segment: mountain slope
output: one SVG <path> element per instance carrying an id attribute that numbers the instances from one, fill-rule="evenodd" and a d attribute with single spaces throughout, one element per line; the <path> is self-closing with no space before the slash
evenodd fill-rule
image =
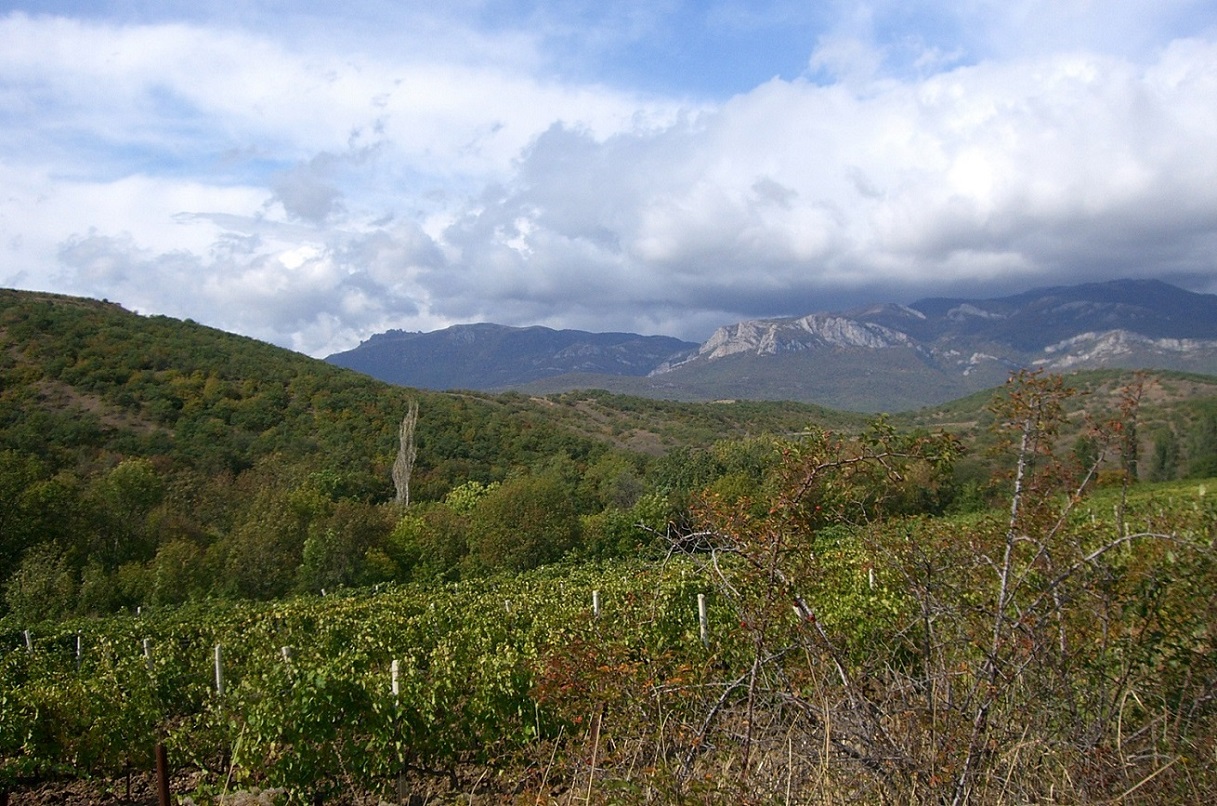
<path id="1" fill-rule="evenodd" d="M 642 377 L 672 355 L 693 349 L 698 345 L 669 337 L 616 333 L 594 333 L 538 327 L 516 328 L 490 324 L 459 325 L 431 333 L 392 331 L 374 336 L 352 350 L 329 356 L 327 361 L 392 383 L 430 389 L 457 389 L 492 390 L 516 387 L 546 377 L 574 373 L 586 373 Z"/>
<path id="2" fill-rule="evenodd" d="M 266 343 L 162 316 L 140 316 L 108 302 L 0 289 L 0 624 L 8 610 L 26 625 L 72 613 L 88 614 L 214 597 L 261 598 L 457 572 L 473 539 L 464 516 L 441 503 L 457 487 L 485 492 L 498 484 L 509 485 L 501 500 L 566 503 L 562 550 L 626 552 L 637 520 L 618 516 L 658 483 L 647 474 L 683 471 L 683 453 L 736 435 L 799 432 L 813 422 L 857 427 L 857 419 L 802 404 L 689 405 L 585 393 L 540 400 L 517 394 L 438 393 L 398 387 Z M 437 510 L 436 520 L 403 543 L 395 530 L 402 518 L 393 479 L 402 417 L 417 402 L 416 457 L 409 483 L 412 514 Z M 583 533 L 579 518 L 609 512 L 605 522 L 629 539 L 600 544 L 604 530 Z M 490 570 L 499 555 L 487 549 L 459 574 Z"/>
<path id="3" fill-rule="evenodd" d="M 897 411 L 940 403 L 1003 383 L 1014 368 L 1041 368 L 1059 373 L 1087 369 L 1158 369 L 1217 374 L 1217 296 L 1193 293 L 1153 279 L 1118 281 L 1046 288 L 994 299 L 932 298 L 905 305 L 885 304 L 849 311 L 747 321 L 721 327 L 700 346 L 665 338 L 481 325 L 460 326 L 429 334 L 387 333 L 328 360 L 391 382 L 432 388 L 515 389 L 535 393 L 551 393 L 580 388 L 600 388 L 619 393 L 687 401 L 728 399 L 791 400 L 856 411 Z"/>
<path id="4" fill-rule="evenodd" d="M 721 328 L 691 357 L 659 367 L 651 380 L 659 387 L 699 388 L 724 373 L 717 364 L 732 356 L 736 380 L 753 379 L 752 397 L 788 396 L 846 409 L 890 411 L 941 402 L 1001 383 L 1012 369 L 1027 367 L 1059 372 L 1107 368 L 1154 368 L 1208 373 L 1217 372 L 1217 296 L 1191 293 L 1160 281 L 1124 281 L 1042 289 L 1014 296 L 987 300 L 927 299 L 908 306 L 882 305 L 844 313 L 746 322 Z"/>
<path id="5" fill-rule="evenodd" d="M 141 317 L 110 303 L 0 289 L 0 621 L 6 608 L 25 624 L 48 618 L 218 597 L 264 598 L 393 580 L 436 579 L 488 570 L 494 554 L 483 541 L 530 533 L 531 520 L 509 530 L 473 529 L 472 514 L 443 502 L 457 489 L 486 502 L 484 527 L 512 513 L 551 513 L 554 500 L 568 504 L 560 544 L 590 557 L 635 552 L 639 518 L 681 519 L 690 493 L 775 455 L 766 435 L 795 435 L 820 428 L 856 433 L 867 418 L 804 404 L 754 401 L 689 404 L 580 391 L 538 399 L 519 394 L 438 393 L 401 388 L 270 345 L 168 317 Z M 740 350 L 707 362 L 684 390 L 703 395 L 724 390 L 741 399 L 764 387 L 793 398 L 807 378 L 822 377 L 828 352 L 838 356 L 855 401 L 891 400 L 896 385 L 909 401 L 931 395 L 952 376 L 924 374 L 918 346 L 864 324 L 807 320 L 797 327 L 812 347 L 756 356 Z M 1159 375 L 1147 389 L 1138 428 L 1150 477 L 1217 472 L 1217 379 Z M 408 528 L 405 533 L 391 478 L 402 415 L 414 401 L 420 406 Z M 904 423 L 975 433 L 986 421 L 983 394 L 964 402 L 899 418 Z M 619 377 L 623 382 L 656 384 L 666 396 L 679 389 L 661 385 L 687 368 L 652 377 Z M 1077 405 L 1110 409 L 1113 392 Z M 979 451 L 970 478 L 988 477 Z M 1103 382 L 1110 390 L 1125 384 L 1113 371 Z"/>

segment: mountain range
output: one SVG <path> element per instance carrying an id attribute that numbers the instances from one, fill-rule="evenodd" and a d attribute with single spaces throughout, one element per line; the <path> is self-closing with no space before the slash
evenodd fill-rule
<path id="1" fill-rule="evenodd" d="M 358 371 L 393 384 L 429 389 L 510 390 L 544 379 L 579 374 L 634 377 L 648 375 L 665 362 L 697 349 L 697 344 L 663 336 L 642 336 L 630 333 L 595 333 L 572 330 L 558 330 L 537 326 L 520 328 L 485 323 L 455 326 L 428 333 L 393 330 L 373 336 L 354 349 L 327 357 L 327 362 Z"/>
<path id="2" fill-rule="evenodd" d="M 848 311 L 746 321 L 720 327 L 701 345 L 667 337 L 480 324 L 456 326 L 430 333 L 390 332 L 374 336 L 354 349 L 328 357 L 327 361 L 395 384 L 433 389 L 516 390 L 543 394 L 585 387 L 676 400 L 758 399 L 803 401 L 853 411 L 901 411 L 936 404 L 1002 383 L 1014 369 L 1041 368 L 1055 372 L 1102 368 L 1165 369 L 1217 374 L 1217 295 L 1193 293 L 1158 280 L 1118 280 L 1109 282 L 1035 289 L 1018 295 L 987 299 L 929 298 L 907 305 L 889 303 Z"/>

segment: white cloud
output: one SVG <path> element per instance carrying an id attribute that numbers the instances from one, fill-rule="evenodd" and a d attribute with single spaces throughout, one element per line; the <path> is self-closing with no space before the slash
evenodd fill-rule
<path id="1" fill-rule="evenodd" d="M 232 220 L 228 235 L 216 241 L 206 256 L 184 251 L 158 252 L 142 248 L 131 238 L 90 234 L 69 239 L 61 247 L 57 259 L 71 277 L 64 279 L 82 293 L 115 299 L 136 310 L 193 318 L 205 310 L 207 324 L 273 341 L 307 353 L 330 353 L 334 344 L 350 343 L 353 334 L 388 329 L 404 314 L 426 318 L 427 291 L 414 278 L 438 259 L 433 243 L 414 226 L 400 225 L 368 233 L 330 231 L 310 242 L 294 236 L 282 241 L 276 235 L 297 235 L 289 228 L 268 227 L 253 219 L 241 234 L 239 221 Z"/>
<path id="2" fill-rule="evenodd" d="M 651 268 L 652 281 L 636 285 L 643 299 L 749 313 L 807 303 L 826 291 L 887 285 L 932 288 L 1019 276 L 1036 283 L 1060 276 L 1097 277 L 1105 273 L 1210 272 L 1212 260 L 1202 254 L 1217 221 L 1217 153 L 1202 144 L 1217 131 L 1217 48 L 1212 43 L 1178 42 L 1147 68 L 1109 57 L 1073 55 L 961 68 L 921 81 L 875 83 L 861 93 L 799 81 L 773 81 L 687 124 L 644 136 L 624 134 L 603 142 L 569 129 L 547 133 L 522 159 L 518 183 L 458 229 L 460 239 L 490 239 L 489 220 L 508 221 L 528 210 L 534 225 L 527 239 L 534 263 L 542 265 L 548 235 L 614 245 L 610 260 L 620 277 L 640 278 L 635 263 Z M 477 254 L 462 259 L 474 271 L 501 272 Z M 756 188 L 782 188 L 780 205 Z M 1154 245 L 1175 238 L 1169 254 Z"/>
<path id="3" fill-rule="evenodd" d="M 1040 283 L 1134 275 L 1167 276 L 1208 287 L 1217 230 L 1217 35 L 1177 37 L 1176 30 L 1198 14 L 1198 3 L 1178 0 L 1153 13 L 1140 3 L 1024 2 L 925 5 L 927 23 L 898 35 L 912 13 L 907 5 L 886 0 L 849 8 L 837 24 L 807 36 L 808 74 L 774 79 L 715 103 L 662 98 L 558 78 L 541 49 L 563 20 L 539 17 L 543 33 L 462 27 L 455 18 L 394 10 L 401 33 L 359 45 L 352 28 L 333 35 L 290 16 L 277 33 L 195 20 L 131 24 L 9 14 L 0 27 L 0 283 L 109 297 L 139 310 L 185 316 L 316 354 L 334 352 L 389 326 L 423 329 L 476 320 L 704 336 L 713 326 L 748 316 L 806 313 L 865 299 L 907 301 L 924 293 L 983 293 Z M 601 36 L 596 48 L 644 36 L 656 18 L 648 14 Z M 1063 39 L 1057 34 L 1109 18 L 1113 30 Z M 471 42 L 469 53 L 444 61 L 439 43 Z M 1122 53 L 1116 33 L 1131 37 Z"/>

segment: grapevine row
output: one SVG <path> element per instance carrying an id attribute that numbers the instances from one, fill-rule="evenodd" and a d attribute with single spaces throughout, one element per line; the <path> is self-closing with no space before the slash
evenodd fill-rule
<path id="1" fill-rule="evenodd" d="M 281 787 L 314 795 L 344 785 L 375 791 L 388 786 L 403 769 L 441 771 L 461 762 L 490 762 L 562 733 L 578 715 L 562 712 L 537 696 L 537 675 L 549 657 L 567 647 L 605 641 L 629 648 L 638 658 L 671 659 L 705 653 L 698 617 L 698 595 L 706 592 L 690 569 L 674 564 L 663 568 L 636 566 L 551 570 L 512 579 L 468 581 L 440 588 L 401 587 L 379 592 L 304 598 L 269 604 L 219 604 L 62 625 L 14 644 L 0 659 L 0 788 L 55 776 L 113 775 L 130 766 L 149 770 L 154 746 L 163 743 L 174 760 L 244 784 Z"/>

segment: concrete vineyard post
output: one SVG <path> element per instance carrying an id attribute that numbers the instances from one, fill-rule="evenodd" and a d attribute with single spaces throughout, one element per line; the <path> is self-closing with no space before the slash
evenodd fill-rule
<path id="1" fill-rule="evenodd" d="M 699 593 L 697 599 L 698 607 L 699 629 L 700 637 L 703 644 L 708 645 L 709 641 L 708 634 L 708 618 L 705 594 Z"/>

